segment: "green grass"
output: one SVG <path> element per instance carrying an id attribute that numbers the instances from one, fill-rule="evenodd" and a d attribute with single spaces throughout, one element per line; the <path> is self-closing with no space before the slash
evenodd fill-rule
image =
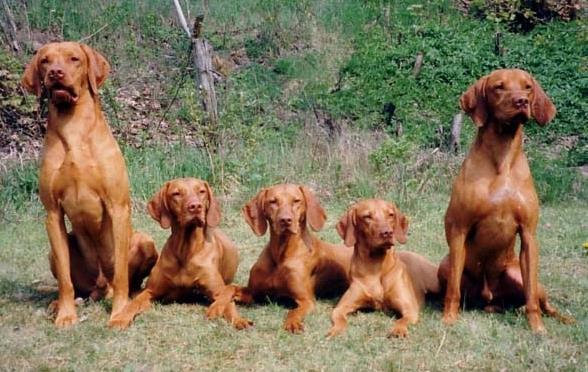
<path id="1" fill-rule="evenodd" d="M 204 316 L 205 308 L 202 304 L 158 304 L 140 316 L 129 330 L 123 332 L 111 331 L 106 326 L 110 304 L 106 302 L 85 303 L 77 311 L 83 322 L 68 330 L 56 330 L 45 312 L 46 305 L 57 296 L 55 280 L 51 276 L 47 262 L 48 243 L 39 212 L 22 214 L 18 221 L 5 221 L 0 233 L 0 347 L 3 368 L 11 369 L 111 369 L 298 370 L 451 370 L 460 369 L 507 370 L 581 370 L 588 362 L 585 346 L 588 341 L 588 273 L 585 254 L 581 246 L 588 226 L 584 220 L 586 202 L 543 207 L 538 238 L 541 244 L 540 277 L 550 294 L 553 303 L 563 311 L 576 317 L 577 323 L 571 326 L 563 325 L 551 319 L 545 319 L 548 334 L 539 338 L 530 332 L 523 311 L 489 315 L 477 310 L 465 310 L 456 326 L 449 328 L 442 326 L 440 305 L 426 305 L 419 324 L 411 328 L 409 339 L 386 339 L 386 334 L 394 319 L 380 312 L 360 313 L 350 318 L 349 328 L 343 336 L 329 341 L 324 338 L 330 325 L 329 316 L 335 302 L 319 300 L 316 310 L 307 317 L 305 334 L 291 335 L 280 329 L 287 309 L 275 304 L 239 307 L 240 312 L 255 322 L 254 329 L 238 332 L 222 321 L 207 321 Z M 409 206 L 400 205 L 411 219 L 409 243 L 404 247 L 438 261 L 447 253 L 441 223 L 448 196 L 435 194 L 423 198 Z M 240 216 L 238 205 L 221 198 L 225 211 L 221 226 L 239 246 L 241 258 L 236 283 L 246 284 L 248 272 L 266 240 L 254 236 Z M 135 213 L 134 225 L 153 236 L 159 248 L 169 235 L 143 213 Z M 319 236 L 328 241 L 339 242 L 334 226 L 345 204 L 327 204 L 328 222 Z"/>

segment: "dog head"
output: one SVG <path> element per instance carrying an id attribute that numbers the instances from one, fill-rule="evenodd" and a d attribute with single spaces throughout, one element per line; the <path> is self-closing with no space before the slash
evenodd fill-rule
<path id="1" fill-rule="evenodd" d="M 219 224 L 221 215 L 219 206 L 208 183 L 199 179 L 189 178 L 167 181 L 160 190 L 152 197 L 147 206 L 148 212 L 152 218 L 159 222 L 162 228 L 167 229 L 173 224 L 181 227 L 185 227 L 193 225 L 200 227 L 208 226 L 215 227 Z"/>
<path id="2" fill-rule="evenodd" d="M 539 84 L 528 72 L 517 69 L 502 69 L 493 72 L 481 78 L 460 97 L 460 106 L 472 119 L 476 126 L 483 127 L 489 120 L 493 119 L 506 124 L 517 124 L 524 123 L 532 117 L 542 126 L 550 122 L 556 114 L 556 109 Z"/>
<path id="3" fill-rule="evenodd" d="M 272 232 L 279 236 L 300 234 L 307 222 L 313 230 L 317 231 L 322 228 L 326 220 L 326 214 L 315 195 L 305 186 L 289 184 L 281 184 L 268 188 L 264 189 L 245 205 L 242 210 L 245 219 L 257 236 L 261 236 L 265 234 L 269 222 Z"/>
<path id="4" fill-rule="evenodd" d="M 39 96 L 43 93 L 43 89 L 46 89 L 51 103 L 59 107 L 68 107 L 76 104 L 83 93 L 89 90 L 93 96 L 98 95 L 98 88 L 103 84 L 110 70 L 109 64 L 101 54 L 84 44 L 73 42 L 59 42 L 47 44 L 40 48 L 26 67 L 21 84 L 26 90 Z"/>
<path id="5" fill-rule="evenodd" d="M 407 240 L 408 224 L 408 220 L 393 203 L 377 199 L 369 199 L 354 203 L 341 218 L 336 227 L 339 234 L 346 246 L 353 246 L 358 243 L 370 250 L 370 255 L 376 255 L 384 253 L 397 243 L 405 244 Z"/>

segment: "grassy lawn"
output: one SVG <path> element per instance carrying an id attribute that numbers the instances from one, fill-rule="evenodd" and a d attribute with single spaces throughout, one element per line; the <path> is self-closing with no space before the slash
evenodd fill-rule
<path id="1" fill-rule="evenodd" d="M 550 294 L 553 303 L 563 312 L 575 316 L 578 323 L 567 327 L 551 319 L 545 319 L 548 335 L 535 337 L 530 331 L 522 310 L 492 315 L 475 310 L 465 310 L 456 326 L 447 328 L 441 324 L 440 304 L 430 304 L 424 309 L 420 323 L 411 328 L 409 338 L 404 340 L 385 338 L 393 318 L 380 312 L 364 312 L 351 317 L 348 331 L 339 338 L 327 341 L 324 337 L 330 325 L 329 316 L 335 302 L 319 300 L 315 311 L 307 317 L 305 334 L 292 335 L 280 329 L 287 309 L 276 304 L 239 307 L 241 312 L 256 323 L 252 329 L 238 332 L 222 321 L 207 321 L 204 316 L 205 308 L 202 304 L 158 304 L 140 316 L 129 330 L 122 332 L 112 331 L 106 327 L 110 306 L 109 302 L 86 302 L 77 309 L 81 322 L 71 329 L 59 330 L 54 327 L 45 310 L 50 301 L 57 297 L 56 283 L 50 273 L 46 257 L 49 247 L 43 224 L 43 213 L 34 207 L 18 219 L 3 222 L 0 234 L 0 363 L 3 369 L 118 369 L 293 370 L 440 370 L 463 369 L 500 370 L 583 370 L 588 363 L 585 347 L 588 337 L 588 266 L 581 244 L 586 238 L 586 202 L 543 206 L 539 234 L 542 249 L 540 277 Z M 438 194 L 422 198 L 403 210 L 412 218 L 408 248 L 439 262 L 447 250 L 441 222 L 448 196 Z M 249 270 L 267 239 L 255 237 L 241 218 L 237 205 L 226 205 L 221 227 L 238 243 L 241 260 L 236 282 L 245 285 Z M 135 211 L 134 226 L 153 235 L 158 247 L 162 246 L 168 234 L 142 212 Z M 346 205 L 327 204 L 328 223 L 319 236 L 334 242 L 340 241 L 333 226 Z"/>

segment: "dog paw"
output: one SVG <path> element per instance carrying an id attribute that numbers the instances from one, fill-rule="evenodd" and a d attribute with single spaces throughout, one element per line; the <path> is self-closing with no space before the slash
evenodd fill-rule
<path id="1" fill-rule="evenodd" d="M 442 321 L 445 325 L 450 326 L 456 323 L 456 322 L 458 318 L 458 314 L 456 313 L 451 312 L 449 313 L 445 313 L 442 319 Z"/>
<path id="2" fill-rule="evenodd" d="M 254 323 L 250 320 L 245 318 L 238 318 L 232 321 L 232 325 L 238 330 L 241 330 L 246 329 L 252 326 L 253 324 Z"/>
<path id="3" fill-rule="evenodd" d="M 284 329 L 289 332 L 296 334 L 302 333 L 304 330 L 304 326 L 302 322 L 297 320 L 287 320 L 284 325 Z"/>
<path id="4" fill-rule="evenodd" d="M 339 335 L 344 331 L 344 328 L 340 327 L 335 327 L 334 325 L 328 332 L 326 336 L 329 339 Z"/>
<path id="5" fill-rule="evenodd" d="M 211 320 L 219 317 L 224 313 L 226 305 L 218 303 L 219 302 L 213 302 L 208 308 L 206 312 L 206 317 Z"/>
<path id="6" fill-rule="evenodd" d="M 56 318 L 54 323 L 58 327 L 62 328 L 71 326 L 78 322 L 78 318 L 75 309 L 71 310 L 66 308 L 63 308 L 58 310 Z"/>
<path id="7" fill-rule="evenodd" d="M 408 336 L 408 330 L 406 326 L 402 326 L 396 325 L 390 331 L 387 337 L 404 338 Z"/>
<path id="8" fill-rule="evenodd" d="M 132 318 L 127 317 L 120 314 L 116 314 L 111 317 L 108 323 L 108 327 L 112 329 L 123 330 L 128 328 L 132 322 Z"/>

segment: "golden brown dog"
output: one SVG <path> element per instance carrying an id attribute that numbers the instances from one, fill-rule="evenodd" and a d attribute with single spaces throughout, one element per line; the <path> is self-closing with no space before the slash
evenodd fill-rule
<path id="1" fill-rule="evenodd" d="M 326 219 L 326 214 L 313 193 L 307 187 L 290 184 L 282 184 L 261 190 L 243 209 L 245 219 L 256 235 L 263 236 L 270 224 L 270 239 L 251 270 L 248 284 L 237 296 L 238 301 L 250 303 L 254 300 L 259 301 L 268 296 L 292 298 L 296 303 L 297 307 L 289 311 L 285 320 L 284 329 L 294 333 L 303 332 L 303 320 L 305 315 L 314 308 L 315 294 L 321 295 L 342 292 L 348 285 L 347 273 L 352 252 L 348 247 L 332 245 L 322 241 L 312 235 L 307 226 L 317 231 L 323 227 Z"/>
<path id="2" fill-rule="evenodd" d="M 540 310 L 565 322 L 570 319 L 562 317 L 549 303 L 545 291 L 538 282 L 538 260 L 539 250 L 536 234 L 539 211 L 538 199 L 526 157 L 522 151 L 523 135 L 523 126 L 532 116 L 541 127 L 551 121 L 557 110 L 536 80 L 527 72 L 515 69 L 495 71 L 479 80 L 462 95 L 460 102 L 461 107 L 472 119 L 478 129 L 476 138 L 454 183 L 450 202 L 445 217 L 445 230 L 450 253 L 441 264 L 439 274 L 441 281 L 447 283 L 443 321 L 449 325 L 457 320 L 461 293 L 468 293 L 468 298 L 479 298 L 487 303 L 486 310 L 493 311 L 500 310 L 503 305 L 526 306 L 526 313 L 530 326 L 535 333 L 544 331 Z M 517 234 L 521 240 L 520 259 L 515 255 L 515 245 Z"/>
<path id="3" fill-rule="evenodd" d="M 219 207 L 207 182 L 192 178 L 168 181 L 148 204 L 148 212 L 164 229 L 171 228 L 171 233 L 147 282 L 145 289 L 112 319 L 121 328 L 127 327 L 136 315 L 146 310 L 154 299 L 179 300 L 187 298 L 195 292 L 202 294 L 213 301 L 207 311 L 208 318 L 215 318 L 222 315 L 238 329 L 248 328 L 252 323 L 238 314 L 232 298 L 236 287 L 227 284 L 233 280 L 238 264 L 238 253 L 236 247 L 220 229 L 216 228 L 220 221 L 221 214 Z"/>
<path id="4" fill-rule="evenodd" d="M 410 252 L 396 252 L 393 246 L 397 243 L 405 244 L 407 239 L 408 220 L 393 203 L 375 199 L 368 199 L 354 204 L 342 217 L 337 225 L 337 231 L 347 246 L 355 246 L 350 268 L 350 285 L 332 313 L 332 326 L 328 334 L 329 338 L 343 332 L 347 325 L 347 315 L 359 309 L 371 308 L 394 311 L 400 315 L 389 334 L 398 337 L 405 337 L 408 333 L 408 324 L 417 324 L 420 310 L 426 294 L 436 294 L 440 291 L 437 276 L 438 267 L 420 255 Z"/>
<path id="5" fill-rule="evenodd" d="M 109 65 L 103 56 L 86 45 L 72 42 L 49 43 L 40 49 L 26 67 L 22 83 L 27 90 L 40 96 L 45 92 L 49 98 L 49 115 L 40 172 L 39 189 L 40 197 L 47 212 L 46 226 L 51 246 L 50 264 L 58 282 L 59 297 L 55 305 L 57 312 L 55 322 L 56 326 L 68 326 L 78 321 L 73 297 L 75 292 L 92 294 L 99 297 L 106 287 L 105 281 L 112 284 L 113 292 L 112 315 L 121 310 L 128 299 L 129 277 L 139 283 L 157 254 L 149 237 L 138 235 L 134 238 L 135 245 L 131 247 L 130 205 L 128 175 L 122 154 L 101 111 L 98 90 L 108 75 Z M 64 217 L 68 218 L 72 226 L 72 232 L 68 237 Z"/>

